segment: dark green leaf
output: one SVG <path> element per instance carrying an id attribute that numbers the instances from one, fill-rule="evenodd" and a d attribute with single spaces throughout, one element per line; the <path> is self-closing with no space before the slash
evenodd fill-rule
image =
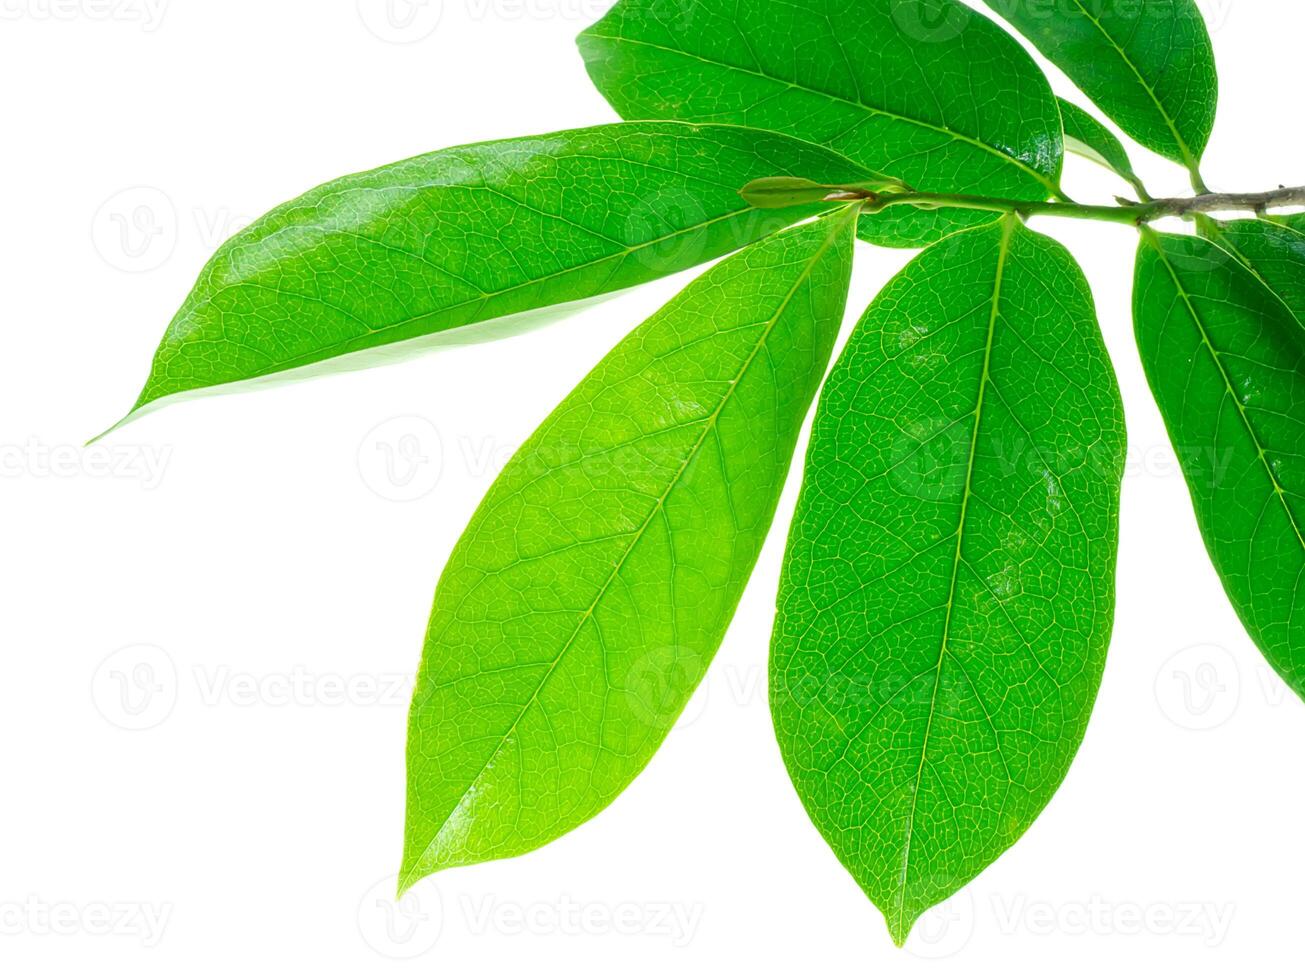
<path id="1" fill-rule="evenodd" d="M 167 395 L 253 378 L 482 321 L 597 295 L 658 278 L 722 255 L 829 205 L 762 213 L 750 208 L 737 193 L 750 179 L 789 174 L 834 183 L 866 179 L 866 173 L 826 150 L 775 134 L 722 126 L 694 126 L 671 122 L 619 124 L 443 150 L 325 184 L 256 221 L 219 248 L 167 331 L 136 409 Z"/>
<path id="2" fill-rule="evenodd" d="M 1149 197 L 1134 170 L 1127 152 L 1121 141 L 1091 114 L 1074 104 L 1062 99 L 1059 102 L 1063 119 L 1066 149 L 1090 160 L 1112 171 L 1129 183 L 1143 200 Z"/>
<path id="3" fill-rule="evenodd" d="M 1277 296 L 1230 254 L 1202 238 L 1146 233 L 1138 257 L 1134 302 L 1137 338 L 1144 366 L 1186 476 L 1200 529 L 1222 583 L 1246 628 L 1276 670 L 1298 694 L 1305 696 L 1305 479 L 1305 350 L 1297 320 Z"/>
<path id="4" fill-rule="evenodd" d="M 1062 156 L 1060 115 L 1046 79 L 1021 46 L 990 21 L 954 0 L 814 0 L 804 3 L 718 3 L 705 0 L 621 0 L 604 19 L 580 35 L 579 45 L 596 86 L 624 118 L 672 118 L 703 122 L 730 122 L 779 131 L 831 147 L 868 168 L 900 178 L 920 191 L 980 194 L 1037 201 L 1057 192 Z M 942 232 L 990 220 L 988 216 L 953 209 L 932 212 L 899 207 L 862 221 L 862 236 L 882 244 L 914 246 L 936 239 Z"/>
<path id="5" fill-rule="evenodd" d="M 885 917 L 894 940 L 903 943 L 918 915 L 962 887 L 1018 839 L 1053 795 L 1080 743 L 1099 684 L 1112 625 L 1119 497 L 1125 444 L 1120 398 L 1083 275 L 1065 249 L 1008 218 L 995 225 L 955 235 L 923 253 L 889 284 L 859 324 L 822 393 L 783 577 L 771 661 L 771 699 L 777 737 L 792 780 L 819 831 Z"/>
<path id="6" fill-rule="evenodd" d="M 1150 149 L 1195 170 L 1212 132 L 1217 103 L 1218 85 L 1212 43 L 1195 0 L 1134 0 L 1102 3 L 1098 0 L 986 0 L 988 5 L 1011 23 L 1131 137 Z"/>
<path id="7" fill-rule="evenodd" d="M 485 499 L 451 557 L 438 587 L 409 724 L 407 821 L 401 887 L 439 869 L 527 852 L 569 831 L 604 808 L 645 765 L 684 706 L 720 643 L 771 522 L 803 420 L 825 369 L 842 319 L 850 272 L 855 209 L 848 209 L 757 243 L 713 268 L 613 350 L 514 456 Z"/>
<path id="8" fill-rule="evenodd" d="M 1206 219 L 1202 221 L 1202 228 L 1214 241 L 1237 258 L 1286 305 L 1300 325 L 1305 329 L 1305 215 L 1294 215 L 1260 220 L 1238 221 L 1221 224 Z"/>

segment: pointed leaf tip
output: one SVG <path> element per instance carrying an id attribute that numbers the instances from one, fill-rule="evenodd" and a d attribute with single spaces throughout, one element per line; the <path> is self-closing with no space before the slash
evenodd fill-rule
<path id="1" fill-rule="evenodd" d="M 341 357 L 477 325 L 462 341 L 493 336 L 491 323 L 635 286 L 710 261 L 823 209 L 819 205 L 763 217 L 740 205 L 736 189 L 756 177 L 789 173 L 832 183 L 865 180 L 869 172 L 837 153 L 785 135 L 740 127 L 667 122 L 629 122 L 445 149 L 323 184 L 251 223 L 217 250 L 164 335 L 136 410 L 167 397 L 312 368 Z M 473 184 L 449 175 L 478 175 Z"/>
<path id="2" fill-rule="evenodd" d="M 673 726 L 722 640 L 772 521 L 801 428 L 839 333 L 850 279 L 856 211 L 850 208 L 765 238 L 711 268 L 619 344 L 560 405 L 505 467 L 454 550 L 440 581 L 410 714 L 404 883 L 436 869 L 526 854 L 598 815 L 637 776 Z"/>
<path id="3" fill-rule="evenodd" d="M 902 945 L 919 916 L 952 896 L 1019 839 L 1061 784 L 1083 735 L 1103 670 L 1114 605 L 1114 567 L 1125 444 L 1121 401 L 1086 280 L 1064 248 L 1011 219 L 952 236 L 922 253 L 887 286 L 857 326 L 822 391 L 784 566 L 769 666 L 770 708 L 788 773 L 813 823 L 885 919 L 894 943 Z"/>
<path id="4" fill-rule="evenodd" d="M 887 915 L 885 918 L 892 941 L 898 949 L 904 948 L 915 920 L 912 920 L 908 923 L 899 922 L 895 924 Z"/>

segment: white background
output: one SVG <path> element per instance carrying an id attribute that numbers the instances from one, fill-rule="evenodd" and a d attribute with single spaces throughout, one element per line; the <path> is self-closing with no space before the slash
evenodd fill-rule
<path id="1" fill-rule="evenodd" d="M 389 903 L 401 842 L 405 703 L 436 577 L 464 523 L 510 451 L 609 347 L 690 278 L 684 275 L 589 307 L 564 322 L 495 343 L 430 352 L 386 366 L 178 404 L 126 427 L 93 451 L 78 447 L 121 415 L 137 394 L 155 344 L 209 252 L 251 217 L 323 180 L 442 146 L 613 120 L 588 83 L 571 38 L 608 6 L 592 0 L 432 0 L 406 30 L 386 20 L 385 0 L 0 0 L 0 68 L 5 90 L 0 381 L 0 588 L 4 634 L 0 666 L 0 973 L 28 977 L 319 976 L 709 976 L 806 971 L 893 977 L 980 975 L 1095 977 L 1108 970 L 1209 978 L 1296 961 L 1305 860 L 1300 828 L 1305 707 L 1270 674 L 1224 600 L 1196 533 L 1186 492 L 1133 353 L 1129 308 L 1133 236 L 1125 227 L 1039 222 L 1074 248 L 1092 281 L 1127 403 L 1132 448 L 1125 488 L 1117 631 L 1089 735 L 1061 792 L 1018 845 L 895 950 L 877 914 L 809 824 L 783 772 L 764 701 L 764 664 L 786 517 L 781 517 L 723 649 L 680 726 L 629 792 L 583 829 L 527 857 L 436 875 L 397 908 Z M 1289 0 L 1206 0 L 1223 75 L 1222 102 L 1206 175 L 1215 188 L 1249 190 L 1305 181 L 1305 134 L 1280 108 L 1298 88 L 1305 7 Z M 860 246 L 848 324 L 908 255 Z M 1067 183 L 1077 198 L 1107 200 L 1124 187 L 1074 160 Z M 1183 192 L 1183 173 L 1137 150 L 1153 190 Z M 412 464 L 402 485 L 386 477 L 382 442 Z"/>

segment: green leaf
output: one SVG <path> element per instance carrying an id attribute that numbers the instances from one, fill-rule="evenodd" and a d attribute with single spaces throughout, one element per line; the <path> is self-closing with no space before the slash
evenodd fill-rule
<path id="1" fill-rule="evenodd" d="M 784 208 L 823 202 L 854 199 L 849 192 L 860 191 L 871 193 L 904 193 L 912 190 L 896 179 L 882 175 L 878 175 L 869 180 L 863 180 L 854 185 L 836 185 L 822 184 L 802 178 L 786 177 L 774 177 L 762 178 L 752 181 L 740 190 L 740 194 L 749 204 L 762 209 Z"/>
<path id="2" fill-rule="evenodd" d="M 519 450 L 490 491 L 455 549 L 438 587 L 409 723 L 407 820 L 401 888 L 439 869 L 529 852 L 578 826 L 609 804 L 647 763 L 687 701 L 723 637 L 773 517 L 802 422 L 823 375 L 839 328 L 847 295 L 856 211 L 847 209 L 771 237 L 716 265 L 614 349 Z"/>
<path id="3" fill-rule="evenodd" d="M 1212 132 L 1217 103 L 1218 83 L 1211 40 L 1195 0 L 1138 0 L 1114 4 L 1079 0 L 1048 3 L 1031 0 L 986 0 L 987 4 L 1027 37 L 1043 55 L 1065 72 L 1083 92 L 1135 141 L 1195 171 Z"/>
<path id="4" fill-rule="evenodd" d="M 1145 370 L 1187 479 L 1201 533 L 1221 581 L 1245 627 L 1275 669 L 1298 694 L 1305 696 L 1305 483 L 1305 349 L 1298 322 L 1283 303 L 1251 271 L 1216 245 L 1202 238 L 1147 233 L 1138 255 L 1134 301 L 1137 338 Z"/>
<path id="5" fill-rule="evenodd" d="M 1077 154 L 1113 172 L 1130 184 L 1142 200 L 1148 200 L 1149 196 L 1134 170 L 1127 152 L 1121 141 L 1092 115 L 1073 103 L 1060 98 L 1059 103 L 1063 119 L 1066 150 Z"/>
<path id="6" fill-rule="evenodd" d="M 735 123 L 783 132 L 833 148 L 869 169 L 893 175 L 922 192 L 968 193 L 1036 201 L 1057 193 L 1063 152 L 1059 111 L 1045 77 L 1018 43 L 992 22 L 954 0 L 816 0 L 805 3 L 722 3 L 705 0 L 620 0 L 604 19 L 581 34 L 578 42 L 594 83 L 621 116 Z M 862 219 L 861 236 L 881 244 L 914 246 L 934 241 L 941 233 L 990 220 L 990 216 L 954 209 L 936 211 L 898 208 Z"/>
<path id="7" fill-rule="evenodd" d="M 1011 219 L 958 234 L 924 252 L 885 288 L 856 329 L 822 393 L 784 569 L 770 668 L 771 702 L 778 741 L 790 775 L 814 824 L 885 918 L 895 942 L 902 944 L 919 915 L 966 884 L 1021 836 L 1060 785 L 1083 735 L 1102 672 L 1112 624 L 1119 499 L 1125 447 L 1121 402 L 1087 284 L 1066 250 Z"/>
<path id="8" fill-rule="evenodd" d="M 1271 291 L 1286 305 L 1300 325 L 1305 329 L 1305 215 L 1290 215 L 1265 219 L 1218 223 L 1201 215 L 1199 220 L 1204 233 L 1240 261 Z"/>
<path id="9" fill-rule="evenodd" d="M 818 204 L 764 215 L 740 200 L 738 189 L 758 177 L 791 174 L 833 183 L 866 179 L 868 174 L 826 150 L 776 134 L 669 122 L 612 125 L 442 150 L 325 184 L 256 221 L 219 248 L 166 332 L 136 410 L 164 396 L 267 375 L 347 354 L 629 287 L 702 263 L 828 207 Z"/>

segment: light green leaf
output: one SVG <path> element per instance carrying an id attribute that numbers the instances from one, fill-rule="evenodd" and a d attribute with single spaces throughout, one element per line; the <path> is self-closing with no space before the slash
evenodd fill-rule
<path id="1" fill-rule="evenodd" d="M 1216 245 L 1202 238 L 1147 233 L 1138 256 L 1134 303 L 1137 338 L 1146 372 L 1188 482 L 1200 530 L 1222 583 L 1246 628 L 1274 668 L 1298 694 L 1305 696 L 1305 417 L 1305 349 L 1296 317 L 1251 271 Z"/>
<path id="2" fill-rule="evenodd" d="M 985 0 L 991 7 L 1023 34 L 1123 130 L 1142 145 L 1195 171 L 1212 132 L 1217 103 L 1218 83 L 1211 41 L 1196 0 L 1139 0 L 1135 2 L 1111 3 L 1077 0 L 1049 3 L 1026 0 Z"/>
<path id="3" fill-rule="evenodd" d="M 771 703 L 777 736 L 792 781 L 818 830 L 884 916 L 895 942 L 902 944 L 919 915 L 966 884 L 1021 836 L 1057 789 L 1083 736 L 1102 672 L 1112 624 L 1119 499 L 1125 446 L 1121 401 L 1086 282 L 1066 250 L 1008 218 L 995 225 L 958 234 L 925 251 L 888 285 L 860 322 L 822 392 L 784 570 L 770 666 Z"/>
<path id="4" fill-rule="evenodd" d="M 694 126 L 672 122 L 619 124 L 443 150 L 325 184 L 256 221 L 220 247 L 166 332 L 136 410 L 164 396 L 280 372 L 351 353 L 629 287 L 718 257 L 829 205 L 762 213 L 745 204 L 737 191 L 755 178 L 789 174 L 834 183 L 867 179 L 865 172 L 826 150 L 779 135 L 723 126 Z"/>
<path id="5" fill-rule="evenodd" d="M 1201 216 L 1202 231 L 1225 250 L 1233 254 L 1271 291 L 1286 305 L 1300 325 L 1305 329 L 1305 215 L 1289 215 L 1257 220 L 1236 221 L 1222 224 Z"/>
<path id="6" fill-rule="evenodd" d="M 780 131 L 833 148 L 864 166 L 899 178 L 918 190 L 1038 200 L 1057 193 L 1063 152 L 1059 111 L 1045 77 L 1020 45 L 993 23 L 955 0 L 815 0 L 805 3 L 720 3 L 709 0 L 620 0 L 605 18 L 580 35 L 579 45 L 594 83 L 622 117 L 735 123 Z M 914 246 L 933 241 L 943 232 L 991 220 L 972 211 L 898 208 L 862 220 L 862 237 L 881 244 Z"/>
<path id="7" fill-rule="evenodd" d="M 772 519 L 803 420 L 822 377 L 839 328 L 847 295 L 856 211 L 848 209 L 769 238 L 716 265 L 614 349 L 516 454 L 490 491 L 455 549 L 438 587 L 409 723 L 407 819 L 401 888 L 443 868 L 521 854 L 557 838 L 605 808 L 643 768 L 679 714 L 721 642 Z"/>
<path id="8" fill-rule="evenodd" d="M 1067 100 L 1059 99 L 1059 103 L 1063 119 L 1066 150 L 1077 154 L 1113 172 L 1130 184 L 1142 200 L 1148 200 L 1149 196 L 1134 170 L 1127 152 L 1121 141 L 1091 114 Z"/>
<path id="9" fill-rule="evenodd" d="M 869 180 L 863 180 L 854 185 L 834 185 L 822 184 L 802 178 L 786 177 L 768 177 L 752 181 L 741 189 L 740 194 L 751 205 L 762 209 L 785 208 L 823 202 L 854 199 L 849 193 L 862 191 L 870 193 L 904 193 L 912 190 L 898 180 L 882 175 L 878 175 Z"/>

